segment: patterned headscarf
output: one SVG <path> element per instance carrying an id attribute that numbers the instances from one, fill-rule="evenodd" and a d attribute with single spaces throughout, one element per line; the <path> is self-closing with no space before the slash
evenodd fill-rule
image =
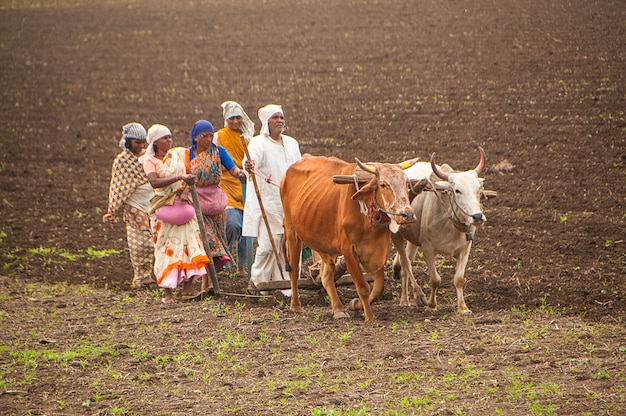
<path id="1" fill-rule="evenodd" d="M 130 152 L 121 152 L 114 160 L 112 167 L 111 182 L 110 181 L 108 210 L 106 216 L 114 219 L 117 212 L 136 189 L 142 185 L 148 183 L 148 179 L 141 164 L 136 156 Z"/>
<path id="2" fill-rule="evenodd" d="M 144 127 L 139 123 L 133 122 L 127 124 L 122 127 L 122 136 L 119 143 L 119 147 L 123 150 L 127 150 L 126 144 L 127 140 L 131 139 L 138 140 L 146 140 L 146 131 Z"/>
<path id="3" fill-rule="evenodd" d="M 227 119 L 237 116 L 242 116 L 242 135 L 248 140 L 252 139 L 254 135 L 254 123 L 245 112 L 240 104 L 234 101 L 226 101 L 221 104 L 223 110 L 224 126 L 228 126 Z"/>
<path id="4" fill-rule="evenodd" d="M 151 157 L 155 155 L 153 143 L 162 138 L 169 135 L 171 136 L 171 132 L 170 129 L 163 125 L 159 124 L 154 124 L 148 129 L 147 136 L 147 147 L 146 152 L 144 156 L 146 159 Z"/>
<path id="5" fill-rule="evenodd" d="M 269 130 L 268 121 L 275 113 L 281 113 L 284 117 L 284 114 L 281 105 L 270 104 L 263 107 L 258 110 L 258 115 L 261 122 L 261 129 L 260 134 L 269 135 Z"/>

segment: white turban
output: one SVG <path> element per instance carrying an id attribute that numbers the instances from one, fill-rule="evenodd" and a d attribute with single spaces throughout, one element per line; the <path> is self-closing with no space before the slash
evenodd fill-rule
<path id="1" fill-rule="evenodd" d="M 171 131 L 166 126 L 159 124 L 154 124 L 147 130 L 147 147 L 146 151 L 145 158 L 149 158 L 155 155 L 153 143 L 162 138 L 166 136 L 171 136 Z"/>
<path id="2" fill-rule="evenodd" d="M 241 105 L 234 101 L 227 101 L 221 104 L 223 110 L 224 126 L 228 126 L 227 119 L 237 116 L 242 116 L 242 123 L 241 127 L 242 131 L 242 135 L 249 140 L 254 136 L 254 124 L 247 114 L 246 114 Z"/>
<path id="3" fill-rule="evenodd" d="M 258 110 L 258 115 L 261 122 L 261 129 L 260 134 L 264 134 L 269 135 L 268 121 L 274 114 L 279 113 L 284 116 L 284 114 L 281 106 L 273 104 L 270 104 L 263 107 Z"/>

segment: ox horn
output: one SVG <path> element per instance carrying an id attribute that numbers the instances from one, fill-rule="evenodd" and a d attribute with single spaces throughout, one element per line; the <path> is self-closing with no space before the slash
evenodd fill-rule
<path id="1" fill-rule="evenodd" d="M 479 162 L 477 166 L 474 170 L 479 176 L 482 171 L 483 171 L 485 165 L 485 161 L 486 157 L 484 150 L 483 151 L 482 147 L 478 147 L 478 149 L 480 153 L 480 158 Z"/>
<path id="2" fill-rule="evenodd" d="M 360 168 L 363 169 L 363 170 L 373 174 L 376 174 L 376 169 L 372 167 L 366 165 L 362 163 L 359 159 L 355 157 L 355 160 Z"/>
<path id="3" fill-rule="evenodd" d="M 413 159 L 407 160 L 402 162 L 398 164 L 399 167 L 404 170 L 414 165 L 419 159 L 420 158 L 415 158 Z"/>
<path id="4" fill-rule="evenodd" d="M 435 160 L 435 154 L 434 152 L 431 156 L 430 161 L 431 167 L 434 173 L 440 178 L 446 181 L 448 181 L 448 174 L 445 173 L 436 165 Z"/>

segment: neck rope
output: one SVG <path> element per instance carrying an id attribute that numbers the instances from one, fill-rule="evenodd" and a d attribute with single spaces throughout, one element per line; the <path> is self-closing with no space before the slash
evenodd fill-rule
<path id="1" fill-rule="evenodd" d="M 467 223 L 460 218 L 457 212 L 458 211 L 467 218 L 471 216 L 457 203 L 456 196 L 453 191 L 446 191 L 449 195 L 450 210 L 449 219 L 453 224 L 455 228 L 466 235 L 466 241 L 472 241 L 474 238 L 475 226 Z"/>

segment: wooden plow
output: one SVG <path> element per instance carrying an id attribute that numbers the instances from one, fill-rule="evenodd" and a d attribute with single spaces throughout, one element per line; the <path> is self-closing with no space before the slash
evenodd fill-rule
<path id="1" fill-rule="evenodd" d="M 302 274 L 298 280 L 298 288 L 306 290 L 318 290 L 323 289 L 320 272 L 321 263 L 317 262 L 308 267 L 308 277 L 304 277 Z M 334 276 L 335 285 L 336 287 L 353 285 L 352 277 L 348 274 L 346 274 L 347 270 L 342 260 L 341 256 L 336 263 L 335 275 Z M 283 280 L 279 281 L 274 281 L 258 283 L 256 286 L 261 291 L 270 291 L 291 289 L 290 280 Z M 368 283 L 373 282 L 373 276 L 368 274 L 364 276 Z"/>

